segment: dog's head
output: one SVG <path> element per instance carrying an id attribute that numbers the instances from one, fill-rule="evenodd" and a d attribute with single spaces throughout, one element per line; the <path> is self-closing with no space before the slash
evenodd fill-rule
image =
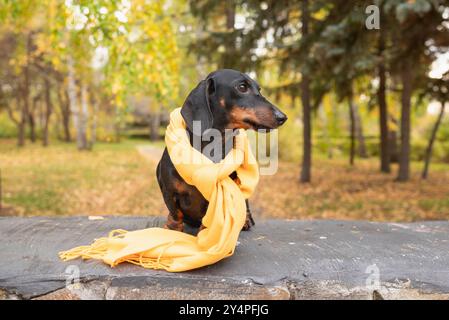
<path id="1" fill-rule="evenodd" d="M 287 120 L 287 116 L 265 98 L 261 94 L 259 84 L 247 75 L 237 71 L 229 69 L 222 69 L 209 74 L 205 80 L 201 81 L 195 89 L 188 96 L 181 110 L 181 113 L 189 129 L 193 132 L 193 122 L 198 120 L 201 124 L 201 133 L 208 129 L 213 128 L 220 130 L 229 129 L 274 129 L 280 126 Z"/>

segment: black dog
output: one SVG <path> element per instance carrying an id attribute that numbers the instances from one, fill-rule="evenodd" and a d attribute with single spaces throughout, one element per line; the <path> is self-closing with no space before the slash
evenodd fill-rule
<path id="1" fill-rule="evenodd" d="M 181 113 L 187 125 L 187 130 L 192 145 L 194 134 L 204 135 L 205 131 L 211 128 L 219 130 L 223 137 L 221 143 L 223 150 L 219 159 L 209 158 L 215 162 L 221 160 L 232 149 L 233 143 L 225 143 L 229 136 L 224 134 L 226 129 L 274 129 L 283 124 L 287 119 L 286 115 L 261 95 L 259 85 L 247 75 L 231 69 L 222 69 L 209 74 L 206 79 L 201 81 L 195 89 L 191 92 L 182 106 Z M 177 172 L 166 148 L 157 167 L 157 179 L 162 192 L 165 203 L 169 210 L 168 220 L 165 227 L 174 230 L 183 231 L 184 222 L 195 228 L 201 227 L 201 221 L 207 210 L 208 202 L 195 187 L 186 183 Z M 247 218 L 243 230 L 249 230 L 254 223 L 247 200 Z M 198 121 L 201 125 L 201 132 L 196 132 L 193 128 L 193 121 Z M 211 142 L 201 140 L 201 149 Z M 238 178 L 235 172 L 230 177 L 234 180 Z"/>

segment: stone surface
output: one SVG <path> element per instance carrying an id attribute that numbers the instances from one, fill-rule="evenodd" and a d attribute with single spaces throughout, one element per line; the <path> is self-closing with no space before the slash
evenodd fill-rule
<path id="1" fill-rule="evenodd" d="M 77 260 L 63 262 L 58 259 L 57 252 L 77 246 L 91 243 L 93 239 L 103 236 L 113 229 L 137 230 L 151 226 L 161 226 L 166 219 L 161 217 L 107 217 L 101 220 L 91 220 L 86 217 L 49 218 L 45 217 L 24 218 L 2 217 L 0 221 L 0 299 L 218 299 L 449 299 L 449 222 L 428 222 L 404 224 L 349 221 L 298 221 L 276 220 L 256 221 L 257 225 L 250 231 L 241 233 L 238 246 L 234 255 L 214 265 L 189 272 L 173 273 L 145 269 L 129 264 L 124 264 L 111 268 L 99 261 L 87 261 Z"/>

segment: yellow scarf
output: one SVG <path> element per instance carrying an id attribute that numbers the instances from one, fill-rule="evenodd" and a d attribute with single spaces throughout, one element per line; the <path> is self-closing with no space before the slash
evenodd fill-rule
<path id="1" fill-rule="evenodd" d="M 171 272 L 177 272 L 190 270 L 212 264 L 233 254 L 236 246 L 239 234 L 245 222 L 246 216 L 246 210 L 245 199 L 251 195 L 259 179 L 258 168 L 256 161 L 251 151 L 245 131 L 241 130 L 235 138 L 234 147 L 224 159 L 218 163 L 214 163 L 209 159 L 190 145 L 185 123 L 180 112 L 181 108 L 177 108 L 170 114 L 170 123 L 166 131 L 165 140 L 170 157 L 178 172 L 187 183 L 195 186 L 209 202 L 207 211 L 202 220 L 205 229 L 201 230 L 196 237 L 182 232 L 160 228 L 151 228 L 135 231 L 115 230 L 110 232 L 108 237 L 97 239 L 90 246 L 81 246 L 59 253 L 60 258 L 65 261 L 81 257 L 85 259 L 101 259 L 112 267 L 123 262 L 128 262 L 152 269 L 164 269 Z M 229 177 L 233 170 L 237 172 L 239 180 L 238 184 Z"/>

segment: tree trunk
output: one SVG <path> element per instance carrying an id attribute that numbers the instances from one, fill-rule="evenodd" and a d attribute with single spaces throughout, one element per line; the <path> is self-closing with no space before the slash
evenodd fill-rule
<path id="1" fill-rule="evenodd" d="M 424 167 L 422 173 L 422 179 L 427 179 L 428 175 L 428 171 L 431 159 L 434 141 L 435 141 L 439 127 L 442 121 L 445 111 L 445 101 L 441 101 L 441 109 L 436 122 L 435 123 L 433 128 L 431 134 L 426 151 L 425 157 L 424 160 Z"/>
<path id="2" fill-rule="evenodd" d="M 86 86 L 84 83 L 81 83 L 81 104 L 80 125 L 80 130 L 82 133 L 82 145 L 83 145 L 82 149 L 89 149 L 92 147 L 91 146 L 88 141 L 87 136 L 87 131 L 89 115 L 88 100 L 88 94 Z"/>
<path id="3" fill-rule="evenodd" d="M 151 114 L 150 123 L 150 140 L 152 141 L 156 141 L 160 138 L 159 134 L 160 122 L 160 113 L 156 111 Z"/>
<path id="4" fill-rule="evenodd" d="M 31 57 L 30 58 L 32 36 L 31 33 L 28 33 L 26 43 L 27 60 L 22 70 L 24 79 L 24 83 L 23 86 L 19 85 L 18 93 L 23 101 L 21 108 L 21 116 L 19 125 L 18 129 L 18 141 L 17 143 L 19 147 L 24 146 L 25 144 L 26 125 L 28 120 L 29 106 L 29 88 L 30 84 L 29 73 L 29 65 Z"/>
<path id="5" fill-rule="evenodd" d="M 32 143 L 35 143 L 37 138 L 36 131 L 36 113 L 38 102 L 40 98 L 39 96 L 35 96 L 34 98 L 33 96 L 31 107 L 28 112 L 29 135 L 29 137 Z"/>
<path id="6" fill-rule="evenodd" d="M 367 158 L 368 157 L 366 147 L 365 139 L 363 131 L 363 124 L 358 105 L 353 103 L 354 116 L 356 136 L 357 140 L 358 149 L 358 153 L 359 157 L 363 158 Z"/>
<path id="7" fill-rule="evenodd" d="M 301 87 L 301 97 L 303 112 L 303 158 L 300 178 L 300 182 L 307 183 L 311 181 L 312 150 L 312 140 L 311 107 L 310 98 L 309 77 L 303 72 L 302 76 Z M 309 19 L 308 0 L 303 0 L 302 5 L 302 37 L 307 36 L 309 31 Z"/>
<path id="8" fill-rule="evenodd" d="M 69 55 L 68 62 L 68 98 L 69 96 L 71 114 L 73 115 L 73 119 L 74 125 L 76 129 L 76 137 L 77 147 L 79 150 L 83 150 L 87 148 L 86 141 L 87 141 L 86 136 L 82 112 L 80 112 L 80 108 L 78 99 L 78 95 L 75 80 L 75 76 L 73 63 L 73 59 Z"/>
<path id="9" fill-rule="evenodd" d="M 355 153 L 355 139 L 356 135 L 355 112 L 355 108 L 353 100 L 353 96 L 352 92 L 351 92 L 348 97 L 349 117 L 349 131 L 350 143 L 349 158 L 349 162 L 352 167 L 354 165 Z"/>
<path id="10" fill-rule="evenodd" d="M 36 127 L 34 115 L 32 112 L 29 112 L 28 116 L 29 132 L 29 138 L 32 143 L 35 143 L 36 141 Z"/>
<path id="11" fill-rule="evenodd" d="M 18 126 L 18 139 L 17 144 L 20 148 L 21 147 L 25 145 L 26 126 L 28 118 L 28 96 L 27 89 L 24 89 L 21 85 L 18 91 L 17 104 L 19 105 L 21 112 L 20 118 Z"/>
<path id="12" fill-rule="evenodd" d="M 231 68 L 236 67 L 234 63 L 235 57 L 236 57 L 235 52 L 235 43 L 232 34 L 227 34 L 224 40 L 225 50 L 222 56 L 222 60 L 221 65 L 222 68 Z M 228 32 L 234 31 L 235 19 L 235 13 L 236 5 L 235 0 L 229 0 L 225 2 L 225 6 L 226 26 Z"/>
<path id="13" fill-rule="evenodd" d="M 16 124 L 17 128 L 18 135 L 17 138 L 17 145 L 19 146 L 23 146 L 24 144 L 24 129 L 22 121 L 22 110 L 23 106 L 22 105 L 21 92 L 20 85 L 19 85 L 16 91 L 15 100 L 17 109 L 20 110 L 20 117 L 17 119 L 14 114 L 14 112 L 10 105 L 6 103 L 7 110 L 9 118 Z"/>
<path id="14" fill-rule="evenodd" d="M 382 62 L 378 69 L 379 77 L 379 88 L 377 94 L 379 106 L 379 116 L 380 138 L 380 148 L 381 172 L 388 173 L 391 171 L 390 165 L 391 159 L 389 141 L 388 116 L 388 108 L 386 98 L 386 79 L 385 68 Z"/>
<path id="15" fill-rule="evenodd" d="M 380 140 L 380 148 L 381 172 L 387 173 L 391 172 L 390 165 L 391 160 L 389 143 L 388 114 L 388 108 L 386 98 L 386 70 L 383 58 L 385 47 L 385 36 L 384 29 L 382 28 L 378 31 L 380 32 L 379 43 L 379 56 L 381 60 L 378 66 L 379 87 L 377 92 L 377 96 L 379 107 L 379 118 Z"/>
<path id="16" fill-rule="evenodd" d="M 93 146 L 96 142 L 97 120 L 98 107 L 96 98 L 92 91 L 89 91 L 89 96 L 90 100 L 89 100 L 92 107 L 91 128 L 90 142 L 89 142 L 91 149 Z"/>
<path id="17" fill-rule="evenodd" d="M 398 141 L 398 134 L 396 130 L 389 130 L 389 138 L 388 136 L 389 142 L 389 147 L 390 163 L 398 163 L 399 161 Z"/>
<path id="18" fill-rule="evenodd" d="M 225 10 L 226 16 L 226 26 L 228 30 L 232 30 L 234 29 L 235 21 L 235 11 L 236 5 L 234 0 L 229 0 L 227 1 L 226 2 L 226 6 Z"/>
<path id="19" fill-rule="evenodd" d="M 2 181 L 1 168 L 0 171 L 0 216 L 2 212 L 2 200 L 3 202 L 2 197 Z"/>
<path id="20" fill-rule="evenodd" d="M 114 106 L 115 110 L 114 128 L 115 138 L 115 142 L 120 142 L 121 140 L 121 117 L 119 107 L 116 105 Z"/>
<path id="21" fill-rule="evenodd" d="M 43 146 L 48 146 L 49 142 L 49 125 L 50 119 L 52 112 L 53 106 L 52 108 L 51 95 L 50 96 L 51 92 L 50 93 L 51 88 L 49 79 L 46 76 L 44 81 L 45 95 L 45 102 L 46 106 L 44 118 L 43 133 Z"/>
<path id="22" fill-rule="evenodd" d="M 60 86 L 57 91 L 58 103 L 60 108 L 61 114 L 62 126 L 63 124 L 64 140 L 66 142 L 71 142 L 70 123 L 70 104 L 68 95 L 66 90 Z M 63 98 L 63 94 L 64 96 L 66 98 Z"/>
<path id="23" fill-rule="evenodd" d="M 411 76 L 410 67 L 409 63 L 404 63 L 401 73 L 401 77 L 403 88 L 402 87 L 401 104 L 401 143 L 399 159 L 399 170 L 397 180 L 402 182 L 409 180 L 410 170 L 410 148 L 411 108 L 412 82 Z"/>

